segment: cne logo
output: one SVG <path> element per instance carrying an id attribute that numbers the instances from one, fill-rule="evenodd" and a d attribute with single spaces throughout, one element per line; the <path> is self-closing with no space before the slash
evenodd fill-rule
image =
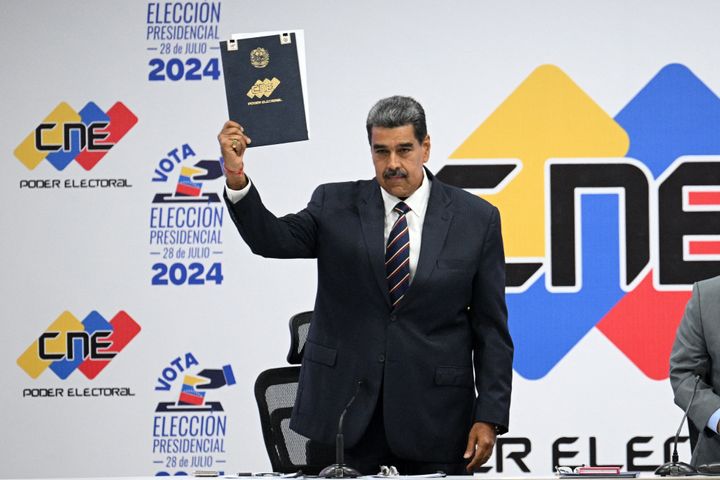
<path id="1" fill-rule="evenodd" d="M 17 360 L 17 364 L 32 378 L 38 378 L 48 367 L 61 379 L 67 379 L 77 368 L 89 379 L 94 379 L 110 362 L 142 329 L 125 311 L 118 312 L 109 322 L 97 312 L 93 311 L 81 322 L 71 313 L 65 310 L 25 351 Z"/>
<path id="2" fill-rule="evenodd" d="M 272 80 L 265 79 L 263 80 L 257 80 L 247 93 L 247 95 L 250 99 L 255 98 L 270 97 L 274 91 L 281 82 L 276 78 L 274 76 Z"/>
<path id="3" fill-rule="evenodd" d="M 670 350 L 693 282 L 720 274 L 720 123 L 720 98 L 684 65 L 674 64 L 662 68 L 613 118 L 557 66 L 547 65 L 537 68 L 510 95 L 452 154 L 450 163 L 437 173 L 440 179 L 482 195 L 501 210 L 506 251 L 509 325 L 516 348 L 514 370 L 527 379 L 540 379 L 546 375 L 595 327 L 650 379 L 667 379 Z"/>
<path id="4" fill-rule="evenodd" d="M 93 102 L 88 102 L 78 113 L 67 102 L 61 102 L 14 150 L 15 157 L 31 171 L 45 159 L 59 171 L 63 170 L 74 160 L 87 171 L 91 170 L 107 153 L 139 120 L 122 102 L 116 102 L 106 113 Z"/>

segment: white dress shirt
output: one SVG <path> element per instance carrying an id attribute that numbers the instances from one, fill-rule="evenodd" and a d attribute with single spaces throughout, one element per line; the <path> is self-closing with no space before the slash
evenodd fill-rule
<path id="1" fill-rule="evenodd" d="M 714 412 L 714 413 L 710 418 L 707 424 L 708 428 L 709 428 L 714 432 L 720 435 L 720 431 L 718 431 L 718 427 L 720 420 L 720 409 L 719 409 Z"/>
<path id="2" fill-rule="evenodd" d="M 237 190 L 232 189 L 225 185 L 225 191 L 228 198 L 232 203 L 236 203 L 246 196 L 249 191 L 252 184 L 248 176 L 248 181 L 247 185 L 243 189 Z"/>
<path id="3" fill-rule="evenodd" d="M 410 248 L 409 255 L 410 283 L 412 281 L 416 271 L 421 248 L 422 230 L 430 194 L 430 182 L 423 168 L 423 179 L 419 188 L 409 197 L 403 201 L 412 209 L 406 215 L 408 227 Z M 392 195 L 381 188 L 381 192 L 384 205 L 385 213 L 384 244 L 386 244 L 390 233 L 395 222 L 400 215 L 393 210 L 395 205 L 402 200 Z"/>

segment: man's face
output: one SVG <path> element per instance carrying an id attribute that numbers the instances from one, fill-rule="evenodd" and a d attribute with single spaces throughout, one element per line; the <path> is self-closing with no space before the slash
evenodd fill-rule
<path id="1" fill-rule="evenodd" d="M 389 193 L 399 198 L 404 199 L 410 196 L 421 184 L 423 178 L 422 167 L 429 160 L 430 144 L 430 139 L 428 135 L 420 144 L 414 134 L 414 128 L 411 124 L 399 127 L 393 128 L 373 127 L 371 131 L 371 145 L 372 157 L 378 183 Z"/>

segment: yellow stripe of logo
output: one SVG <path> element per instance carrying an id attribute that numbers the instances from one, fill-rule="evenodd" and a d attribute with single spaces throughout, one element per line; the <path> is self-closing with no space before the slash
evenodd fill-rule
<path id="1" fill-rule="evenodd" d="M 49 326 L 46 332 L 59 332 L 59 335 L 44 342 L 44 348 L 47 353 L 66 354 L 66 336 L 69 331 L 84 331 L 84 326 L 70 311 L 65 311 Z M 33 342 L 17 360 L 17 364 L 32 378 L 38 378 L 53 361 L 39 358 L 39 339 Z"/>
<path id="2" fill-rule="evenodd" d="M 42 141 L 46 144 L 62 145 L 64 139 L 62 123 L 71 122 L 80 122 L 81 117 L 70 105 L 65 102 L 61 102 L 41 123 L 53 123 L 57 125 L 55 128 L 44 131 Z M 14 152 L 15 156 L 30 170 L 34 169 L 40 162 L 46 158 L 49 152 L 36 150 L 35 139 L 36 132 L 34 129 L 16 148 Z"/>

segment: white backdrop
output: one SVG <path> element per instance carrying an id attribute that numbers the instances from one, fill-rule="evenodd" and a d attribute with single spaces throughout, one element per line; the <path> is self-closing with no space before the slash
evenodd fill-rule
<path id="1" fill-rule="evenodd" d="M 199 53 L 177 53 L 188 41 L 147 38 L 169 7 L 201 11 L 195 2 L 7 1 L 0 6 L 3 72 L 0 150 L 4 163 L 1 185 L 2 318 L 0 457 L 2 477 L 141 475 L 195 470 L 181 463 L 193 455 L 152 451 L 159 434 L 155 410 L 160 402 L 177 402 L 184 375 L 230 365 L 237 383 L 208 391 L 205 401 L 222 402 L 227 427 L 210 435 L 222 451 L 200 455 L 201 466 L 230 472 L 269 469 L 251 387 L 262 369 L 284 365 L 288 345 L 287 320 L 293 313 L 312 309 L 316 284 L 314 263 L 307 260 L 269 260 L 253 256 L 237 235 L 226 212 L 209 230 L 222 232 L 200 263 L 204 285 L 189 285 L 178 266 L 172 272 L 177 284 L 151 285 L 153 276 L 191 260 L 163 258 L 163 246 L 150 243 L 153 210 L 182 205 L 225 209 L 222 203 L 152 203 L 156 195 L 174 193 L 181 168 L 219 158 L 216 136 L 227 115 L 222 77 L 213 79 L 213 59 L 219 57 L 216 39 L 191 41 Z M 414 95 L 426 108 L 433 148 L 428 167 L 435 172 L 451 162 L 451 155 L 540 65 L 556 65 L 612 119 L 666 64 L 683 64 L 713 92 L 720 92 L 718 3 L 713 1 L 468 1 L 446 2 L 368 0 L 361 2 L 301 1 L 248 2 L 212 1 L 218 16 L 202 24 L 223 39 L 232 33 L 304 28 L 306 39 L 311 141 L 254 149 L 247 154 L 247 168 L 268 206 L 278 214 L 301 209 L 318 183 L 373 176 L 364 127 L 366 112 L 377 99 L 394 94 Z M 558 449 L 578 454 L 560 459 L 561 464 L 591 463 L 591 442 L 595 442 L 596 463 L 650 466 L 663 463 L 663 445 L 681 420 L 667 378 L 652 379 L 596 328 L 590 328 L 559 361 L 539 378 L 515 374 L 509 438 L 528 438 L 532 447 L 522 461 L 533 474 L 552 471 L 553 443 L 562 437 L 578 437 Z M 77 370 L 63 380 L 48 368 L 33 379 L 17 359 L 67 310 L 80 321 L 94 310 L 108 320 L 124 310 L 142 329 L 94 379 Z M 119 101 L 137 117 L 137 122 L 90 171 L 73 160 L 61 171 L 44 159 L 30 170 L 16 149 L 62 101 L 77 111 L 92 101 L 104 112 Z M 489 463 L 494 473 L 517 474 L 524 470 L 507 455 L 524 449 L 517 444 L 505 446 L 501 469 L 495 456 Z M 200 80 L 181 79 L 149 80 L 156 65 L 171 65 L 170 77 L 197 64 Z M 201 179 L 203 195 L 221 192 L 222 179 Z M 649 437 L 631 448 L 649 453 L 628 459 L 628 443 L 635 437 Z M 194 154 L 175 162 L 170 152 L 187 144 Z M 97 179 L 116 179 L 115 186 L 81 188 Z M 167 181 L 152 181 L 158 168 L 168 168 Z M 156 390 L 164 370 L 169 381 L 169 391 Z M 55 188 L 40 188 L 40 180 L 59 180 Z M 184 26 L 187 18 L 175 23 L 171 13 L 165 26 Z M 67 348 L 50 343 L 52 352 L 67 353 Z M 689 446 L 682 444 L 681 457 L 689 459 Z M 537 322 L 553 322 L 539 310 Z M 52 392 L 62 397 L 34 397 Z M 503 211 L 504 220 L 516 213 Z"/>

